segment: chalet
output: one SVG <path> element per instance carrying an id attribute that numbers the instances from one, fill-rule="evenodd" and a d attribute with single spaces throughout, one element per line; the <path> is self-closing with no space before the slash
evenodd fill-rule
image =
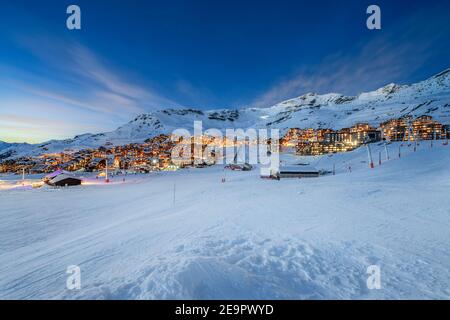
<path id="1" fill-rule="evenodd" d="M 280 167 L 278 174 L 277 172 L 277 177 L 280 178 L 300 178 L 319 177 L 319 171 L 315 168 L 309 165 L 291 165 L 287 166 L 284 166 Z"/>
<path id="2" fill-rule="evenodd" d="M 49 185 L 62 187 L 73 186 L 81 185 L 82 181 L 82 180 L 76 177 L 66 174 L 61 174 L 47 182 Z"/>
<path id="3" fill-rule="evenodd" d="M 36 164 L 36 165 L 32 167 L 29 171 L 30 174 L 38 174 L 43 173 L 48 171 L 48 166 L 44 164 Z"/>
<path id="4" fill-rule="evenodd" d="M 70 186 L 81 185 L 82 180 L 74 176 L 70 175 L 70 173 L 61 169 L 58 170 L 44 177 L 43 180 L 45 183 L 51 186 Z"/>
<path id="5" fill-rule="evenodd" d="M 59 169 L 47 175 L 43 178 L 44 182 L 47 182 L 62 174 L 68 174 L 70 173 L 61 169 Z"/>
<path id="6" fill-rule="evenodd" d="M 96 171 L 103 170 L 105 167 L 106 163 L 106 159 L 105 158 L 95 157 L 97 158 L 93 158 L 88 165 L 87 168 L 90 171 Z"/>

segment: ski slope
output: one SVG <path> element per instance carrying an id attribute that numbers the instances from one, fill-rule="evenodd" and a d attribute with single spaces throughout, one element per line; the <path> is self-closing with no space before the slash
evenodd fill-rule
<path id="1" fill-rule="evenodd" d="M 336 174 L 313 179 L 297 179 L 276 181 L 259 179 L 259 169 L 248 172 L 225 171 L 219 166 L 129 177 L 110 185 L 92 185 L 63 189 L 14 190 L 0 191 L 0 299 L 433 299 L 450 299 L 450 257 L 450 147 L 437 142 L 432 149 L 429 141 L 421 143 L 416 153 L 405 144 L 402 148 L 402 157 L 398 160 L 398 144 L 389 145 L 391 160 L 378 165 L 378 157 L 374 157 L 376 169 L 368 169 L 366 148 L 361 148 L 349 153 L 314 158 L 283 155 L 282 162 L 293 164 L 307 161 L 321 169 L 330 170 L 335 163 Z M 66 289 L 66 270 L 69 265 L 78 265 L 81 269 L 81 290 L 70 291 Z M 366 269 L 371 265 L 379 265 L 381 272 L 381 290 L 368 290 Z M 384 151 L 383 145 L 372 145 L 373 154 Z"/>

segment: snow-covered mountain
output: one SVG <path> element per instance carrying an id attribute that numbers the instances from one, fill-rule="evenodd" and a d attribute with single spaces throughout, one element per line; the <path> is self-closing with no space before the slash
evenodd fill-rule
<path id="1" fill-rule="evenodd" d="M 10 147 L 12 145 L 9 143 L 5 143 L 7 142 L 0 141 L 0 151 L 1 151 L 6 148 Z"/>
<path id="2" fill-rule="evenodd" d="M 12 158 L 24 155 L 27 155 L 37 149 L 37 146 L 35 145 L 30 144 L 26 143 L 9 143 L 2 141 L 0 141 L 0 162 L 5 159 Z"/>
<path id="3" fill-rule="evenodd" d="M 204 130 L 210 128 L 224 129 L 229 128 L 278 128 L 283 132 L 290 128 L 327 128 L 338 129 L 351 126 L 359 122 L 368 122 L 376 127 L 383 121 L 408 115 L 416 116 L 428 115 L 445 124 L 450 124 L 450 68 L 424 81 L 410 85 L 389 84 L 375 91 L 360 94 L 356 96 L 347 96 L 335 93 L 323 94 L 310 93 L 288 100 L 267 108 L 246 108 L 237 110 L 225 109 L 207 111 L 192 109 L 172 109 L 160 110 L 138 116 L 128 123 L 111 132 L 95 134 L 82 134 L 71 139 L 61 140 L 52 140 L 45 143 L 35 145 L 25 144 L 10 144 L 0 143 L 0 159 L 30 155 L 36 155 L 46 152 L 60 152 L 64 150 L 76 150 L 86 148 L 94 148 L 104 145 L 119 145 L 142 142 L 146 139 L 164 133 L 169 134 L 177 128 L 185 128 L 192 131 L 194 121 L 202 121 Z"/>

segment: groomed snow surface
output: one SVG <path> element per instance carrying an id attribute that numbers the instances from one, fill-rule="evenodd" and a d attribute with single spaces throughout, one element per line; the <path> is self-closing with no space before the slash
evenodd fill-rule
<path id="1" fill-rule="evenodd" d="M 337 174 L 308 179 L 262 180 L 257 169 L 250 172 L 224 172 L 223 166 L 128 177 L 125 183 L 118 182 L 110 185 L 89 185 L 62 189 L 12 190 L 0 191 L 0 299 L 422 299 L 450 299 L 450 147 L 438 142 L 431 149 L 429 141 L 421 143 L 417 152 L 405 144 L 402 149 L 402 157 L 398 160 L 398 144 L 389 145 L 391 160 L 386 162 L 383 145 L 372 145 L 376 169 L 368 169 L 366 147 L 344 154 L 316 158 L 298 158 L 288 155 L 281 157 L 285 163 L 309 162 L 320 169 L 331 170 L 334 162 Z M 67 268 L 70 264 L 81 267 L 81 290 L 66 290 Z M 379 265 L 381 272 L 381 290 L 368 290 L 366 268 L 371 265 Z M 382 151 L 383 164 L 378 167 L 378 151 Z M 225 174 L 226 183 L 220 182 Z"/>

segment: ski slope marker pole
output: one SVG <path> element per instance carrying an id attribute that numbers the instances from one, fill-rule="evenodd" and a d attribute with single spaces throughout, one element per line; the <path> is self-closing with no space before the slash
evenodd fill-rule
<path id="1" fill-rule="evenodd" d="M 367 144 L 368 156 L 370 167 L 370 168 L 374 168 L 374 164 L 373 162 L 372 155 L 371 151 L 370 146 L 371 145 Z"/>

